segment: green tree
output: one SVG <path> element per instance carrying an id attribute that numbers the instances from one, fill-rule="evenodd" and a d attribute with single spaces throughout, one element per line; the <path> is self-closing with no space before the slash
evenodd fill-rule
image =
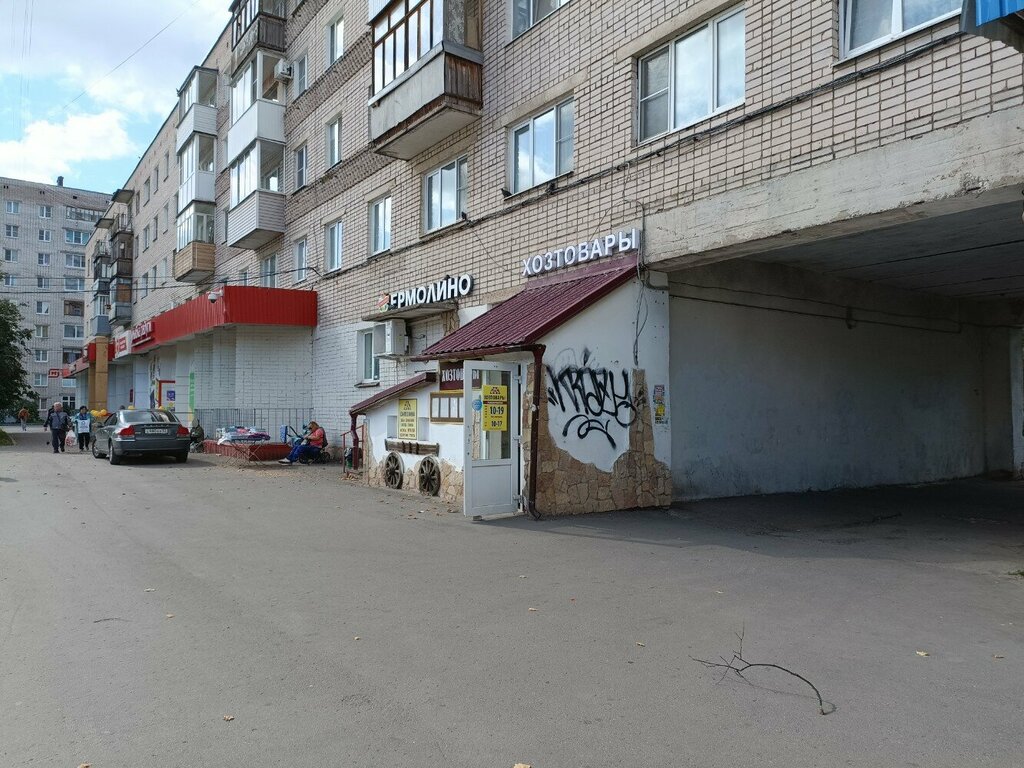
<path id="1" fill-rule="evenodd" d="M 27 343 L 32 331 L 23 328 L 21 315 L 16 303 L 6 299 L 0 299 L 0 412 L 17 411 L 21 406 L 22 401 L 32 398 L 33 392 L 28 383 L 28 374 L 24 366 L 25 357 L 29 351 Z"/>

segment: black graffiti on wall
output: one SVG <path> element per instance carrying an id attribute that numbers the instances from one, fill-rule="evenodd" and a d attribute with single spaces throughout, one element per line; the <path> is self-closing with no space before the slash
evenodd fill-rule
<path id="1" fill-rule="evenodd" d="M 550 365 L 545 366 L 548 380 L 547 395 L 549 404 L 560 409 L 564 414 L 571 414 L 562 431 L 562 436 L 567 437 L 570 429 L 574 429 L 578 438 L 583 440 L 593 433 L 603 434 L 614 450 L 618 445 L 610 432 L 613 424 L 626 429 L 637 419 L 639 402 L 634 402 L 631 388 L 630 373 L 624 369 L 618 372 L 602 367 L 592 367 L 590 359 L 590 351 L 584 348 L 581 365 L 571 364 L 556 370 Z"/>

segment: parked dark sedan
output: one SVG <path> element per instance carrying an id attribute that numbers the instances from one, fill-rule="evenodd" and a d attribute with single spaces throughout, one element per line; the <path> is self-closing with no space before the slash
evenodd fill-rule
<path id="1" fill-rule="evenodd" d="M 97 458 L 107 457 L 110 464 L 120 464 L 125 456 L 158 455 L 173 455 L 179 463 L 187 462 L 191 435 L 188 428 L 181 424 L 173 413 L 160 410 L 121 410 L 108 416 L 95 430 L 92 441 L 92 455 Z"/>

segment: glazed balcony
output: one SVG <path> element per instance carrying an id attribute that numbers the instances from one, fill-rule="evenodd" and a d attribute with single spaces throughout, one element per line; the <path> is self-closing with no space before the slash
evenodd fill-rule
<path id="1" fill-rule="evenodd" d="M 462 0 L 396 0 L 386 5 L 371 3 L 371 14 L 374 42 L 374 94 L 369 103 L 369 134 L 372 145 L 378 153 L 408 161 L 480 118 L 482 106 L 482 55 L 480 51 L 480 33 L 479 4 Z"/>
<path id="2" fill-rule="evenodd" d="M 195 66 L 178 92 L 179 100 L 178 112 L 179 116 L 176 134 L 175 153 L 180 152 L 183 146 L 193 134 L 200 133 L 216 136 L 217 130 L 216 92 L 217 88 L 217 70 Z"/>
<path id="3" fill-rule="evenodd" d="M 215 247 L 212 243 L 198 242 L 192 242 L 176 252 L 173 259 L 173 276 L 178 282 L 191 283 L 197 283 L 207 279 L 214 274 L 215 264 Z"/>
<path id="4" fill-rule="evenodd" d="M 105 336 L 109 336 L 111 331 L 110 321 L 108 315 L 96 315 L 91 317 L 88 323 L 88 337 Z"/>
<path id="5" fill-rule="evenodd" d="M 259 139 L 285 143 L 284 128 L 285 107 L 282 103 L 258 99 L 243 113 L 229 129 L 227 138 L 228 164 L 233 163 L 243 151 L 255 141 Z"/>
<path id="6" fill-rule="evenodd" d="M 227 239 L 228 245 L 239 248 L 256 249 L 278 237 L 285 231 L 285 196 L 279 193 L 262 190 L 255 190 L 228 212 Z"/>
<path id="7" fill-rule="evenodd" d="M 112 260 L 108 266 L 106 275 L 107 279 L 126 278 L 130 279 L 133 274 L 133 261 L 130 255 L 124 257 L 120 257 Z"/>
<path id="8" fill-rule="evenodd" d="M 179 212 L 194 202 L 205 202 L 214 203 L 216 199 L 215 190 L 215 173 L 208 171 L 196 171 L 179 186 L 178 199 Z"/>
<path id="9" fill-rule="evenodd" d="M 94 297 L 104 295 L 109 293 L 110 285 L 110 278 L 102 277 L 94 280 L 92 284 L 92 293 Z"/>
<path id="10" fill-rule="evenodd" d="M 231 30 L 231 43 L 232 49 L 231 72 L 235 72 L 256 48 L 262 48 L 282 52 L 286 50 L 285 27 L 285 0 L 235 0 L 230 9 L 232 13 Z"/>
<path id="11" fill-rule="evenodd" d="M 107 316 L 108 324 L 124 324 L 131 319 L 131 302 L 123 302 L 115 301 L 112 297 Z"/>
<path id="12" fill-rule="evenodd" d="M 176 136 L 175 151 L 179 152 L 183 146 L 194 133 L 201 133 L 216 136 L 217 132 L 217 111 L 215 106 L 200 104 L 193 104 L 186 113 L 177 128 Z"/>

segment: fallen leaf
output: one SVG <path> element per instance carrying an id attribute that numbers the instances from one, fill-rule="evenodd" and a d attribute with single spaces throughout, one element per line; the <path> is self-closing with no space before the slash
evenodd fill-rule
<path id="1" fill-rule="evenodd" d="M 532 766 L 528 764 L 521 763 L 517 763 L 513 768 L 532 768 Z"/>
<path id="2" fill-rule="evenodd" d="M 173 619 L 175 615 L 173 614 L 166 614 L 166 618 L 169 619 Z"/>
<path id="3" fill-rule="evenodd" d="M 537 612 L 538 610 L 537 608 L 531 607 L 527 609 L 530 612 Z"/>
<path id="4" fill-rule="evenodd" d="M 519 577 L 517 578 L 523 579 L 527 578 L 527 575 L 519 575 Z"/>
<path id="5" fill-rule="evenodd" d="M 917 656 L 925 657 L 930 656 L 930 652 L 922 651 L 918 650 L 920 651 L 916 651 Z"/>
<path id="6" fill-rule="evenodd" d="M 636 645 L 639 647 L 646 647 L 645 643 L 638 641 L 637 640 Z"/>
<path id="7" fill-rule="evenodd" d="M 1003 655 L 997 654 L 993 654 L 992 658 L 997 660 L 999 659 L 1003 659 L 1006 657 Z"/>
<path id="8" fill-rule="evenodd" d="M 223 720 L 227 722 L 233 721 L 235 719 L 234 716 L 230 715 L 223 715 Z"/>
<path id="9" fill-rule="evenodd" d="M 91 768 L 91 764 L 85 763 L 78 765 L 78 768 Z"/>
<path id="10" fill-rule="evenodd" d="M 148 593 L 154 592 L 156 591 L 155 588 L 146 588 L 144 591 Z"/>
<path id="11" fill-rule="evenodd" d="M 359 636 L 355 636 L 354 635 L 353 640 L 357 641 L 361 639 L 361 637 Z"/>

